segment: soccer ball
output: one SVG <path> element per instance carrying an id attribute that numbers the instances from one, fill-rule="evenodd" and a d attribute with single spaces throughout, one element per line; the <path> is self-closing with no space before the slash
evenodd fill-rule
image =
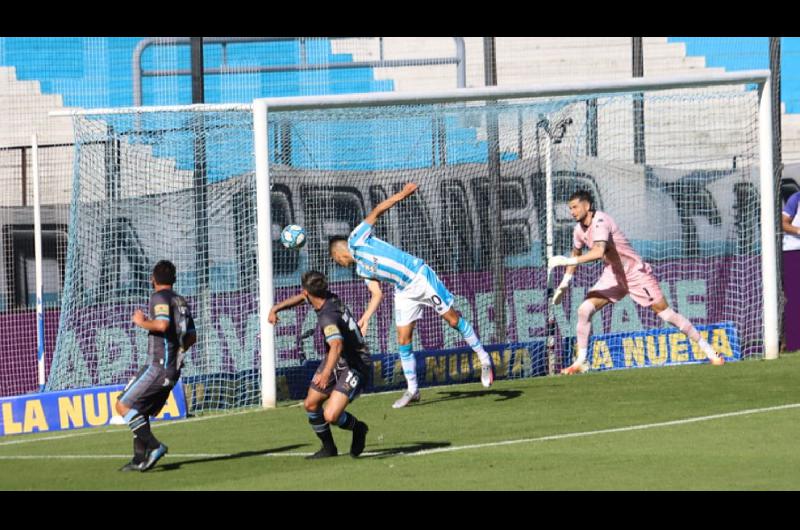
<path id="1" fill-rule="evenodd" d="M 280 240 L 284 247 L 291 249 L 298 250 L 306 243 L 306 236 L 304 228 L 298 225 L 293 224 L 285 227 L 281 233 Z"/>

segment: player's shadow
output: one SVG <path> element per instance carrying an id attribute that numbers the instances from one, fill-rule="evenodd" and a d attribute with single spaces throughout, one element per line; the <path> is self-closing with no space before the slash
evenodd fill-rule
<path id="1" fill-rule="evenodd" d="M 188 460 L 160 465 L 155 469 L 165 471 L 171 471 L 179 469 L 185 465 L 229 460 L 252 457 L 265 455 L 290 451 L 307 445 L 309 444 L 294 444 L 258 451 L 247 451 L 233 454 Z"/>
<path id="2" fill-rule="evenodd" d="M 438 448 L 448 447 L 452 445 L 450 442 L 415 442 L 411 445 L 368 451 L 368 454 L 362 454 L 360 458 L 378 458 L 378 459 L 391 457 L 399 455 L 407 455 Z"/>
<path id="3" fill-rule="evenodd" d="M 435 394 L 442 397 L 431 399 L 424 399 L 419 402 L 414 404 L 413 407 L 417 407 L 427 405 L 462 399 L 477 398 L 488 396 L 498 396 L 494 401 L 505 401 L 519 397 L 524 393 L 518 390 L 477 390 L 473 391 L 440 391 Z"/>

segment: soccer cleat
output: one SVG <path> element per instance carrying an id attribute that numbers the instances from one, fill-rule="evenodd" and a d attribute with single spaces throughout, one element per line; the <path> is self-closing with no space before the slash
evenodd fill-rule
<path id="1" fill-rule="evenodd" d="M 396 409 L 403 408 L 411 402 L 416 402 L 420 401 L 420 396 L 419 389 L 412 394 L 410 391 L 406 390 L 402 396 L 396 401 L 393 403 L 392 407 Z"/>
<path id="2" fill-rule="evenodd" d="M 709 357 L 709 361 L 711 365 L 717 366 L 721 366 L 725 364 L 725 360 L 723 356 L 717 353 L 716 357 Z"/>
<path id="3" fill-rule="evenodd" d="M 489 364 L 485 365 L 482 365 L 481 370 L 481 382 L 484 387 L 488 388 L 492 385 L 494 378 L 494 372 L 493 367 Z"/>
<path id="4" fill-rule="evenodd" d="M 330 457 L 334 457 L 338 456 L 338 451 L 336 447 L 328 448 L 323 446 L 320 450 L 313 454 L 306 457 L 306 459 L 317 459 Z"/>
<path id="5" fill-rule="evenodd" d="M 366 437 L 368 430 L 369 430 L 367 424 L 359 420 L 354 427 L 353 432 L 353 436 L 350 451 L 350 455 L 355 458 L 359 456 L 364 451 Z"/>
<path id="6" fill-rule="evenodd" d="M 562 369 L 561 374 L 566 375 L 571 375 L 581 373 L 588 371 L 588 364 L 584 363 L 583 364 L 573 363 L 572 365 L 564 369 Z"/>
<path id="7" fill-rule="evenodd" d="M 162 443 L 156 448 L 148 452 L 146 460 L 143 464 L 141 470 L 143 472 L 147 471 L 153 467 L 154 467 L 158 460 L 160 460 L 168 451 L 167 446 Z"/>
<path id="8" fill-rule="evenodd" d="M 127 472 L 128 471 L 142 471 L 142 469 L 144 462 L 138 462 L 138 463 L 132 460 L 120 468 L 119 467 L 119 471 Z"/>

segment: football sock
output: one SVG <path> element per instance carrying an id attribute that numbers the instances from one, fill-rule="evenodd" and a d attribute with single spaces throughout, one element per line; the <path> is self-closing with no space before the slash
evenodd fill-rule
<path id="1" fill-rule="evenodd" d="M 594 305 L 591 301 L 586 300 L 579 306 L 578 313 L 577 335 L 578 355 L 577 363 L 581 364 L 585 362 L 588 346 L 588 342 L 591 330 L 591 319 L 596 310 Z"/>
<path id="2" fill-rule="evenodd" d="M 456 328 L 461 334 L 465 341 L 473 350 L 478 356 L 482 365 L 486 365 L 491 364 L 490 357 L 483 347 L 471 324 L 462 317 L 460 317 L 458 322 Z"/>
<path id="3" fill-rule="evenodd" d="M 322 409 L 318 410 L 313 412 L 307 412 L 309 422 L 315 433 L 322 442 L 324 447 L 332 450 L 335 446 L 329 424 L 325 421 Z"/>
<path id="4" fill-rule="evenodd" d="M 134 435 L 133 442 L 134 453 L 133 462 L 135 463 L 139 463 L 144 461 L 145 459 L 147 448 L 144 442 Z"/>
<path id="5" fill-rule="evenodd" d="M 416 392 L 418 388 L 416 370 L 416 362 L 414 354 L 412 352 L 412 344 L 399 345 L 399 353 L 404 375 L 406 379 L 409 392 L 414 393 Z"/>
<path id="6" fill-rule="evenodd" d="M 675 326 L 691 340 L 697 343 L 705 354 L 710 358 L 716 358 L 717 354 L 710 345 L 700 334 L 687 318 L 669 308 L 658 313 L 658 316 L 665 321 Z"/>
<path id="7" fill-rule="evenodd" d="M 350 414 L 346 411 L 343 411 L 336 422 L 339 427 L 345 430 L 353 430 L 358 420 L 354 415 Z"/>
<path id="8" fill-rule="evenodd" d="M 157 448 L 160 444 L 151 431 L 149 420 L 146 416 L 141 414 L 136 409 L 132 409 L 124 416 L 135 438 L 139 440 L 140 444 L 134 444 L 135 455 L 137 448 L 144 447 L 145 450 Z"/>
<path id="9" fill-rule="evenodd" d="M 574 362 L 576 364 L 583 364 L 586 362 L 587 352 L 587 348 L 583 348 L 579 347 L 578 350 L 578 355 Z"/>

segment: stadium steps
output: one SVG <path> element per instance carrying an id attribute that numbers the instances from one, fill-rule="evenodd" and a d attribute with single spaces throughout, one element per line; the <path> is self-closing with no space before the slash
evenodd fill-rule
<path id="1" fill-rule="evenodd" d="M 42 94 L 38 81 L 17 81 L 15 67 L 0 67 L 0 147 L 30 146 L 32 134 L 36 133 L 40 145 L 74 143 L 74 136 L 71 117 L 49 117 L 49 111 L 64 109 L 61 96 Z M 174 160 L 155 156 L 151 146 L 124 143 L 121 150 L 122 197 L 137 196 L 180 189 L 191 185 L 191 172 L 176 169 Z M 71 198 L 74 155 L 72 147 L 44 148 L 40 149 L 40 172 L 42 200 L 43 204 L 69 204 Z M 20 190 L 21 160 L 20 150 L 0 150 L 0 183 L 5 189 Z M 21 192 L 0 193 L 0 206 L 22 206 Z M 87 197 L 99 198 L 103 190 L 84 190 Z M 32 160 L 27 156 L 27 171 L 30 179 L 32 169 Z M 148 182 L 157 180 L 160 184 L 158 189 L 150 189 Z M 28 186 L 28 205 L 33 200 L 30 180 Z M 98 131 L 104 135 L 106 125 L 100 124 Z M 169 189 L 164 188 L 163 183 L 169 183 Z M 147 168 L 143 176 L 141 167 Z M 162 178 L 165 173 L 171 178 Z M 147 179 L 148 174 L 155 178 Z"/>
<path id="2" fill-rule="evenodd" d="M 495 42 L 498 52 L 497 72 L 500 85 L 515 86 L 568 82 L 596 81 L 603 79 L 625 79 L 631 77 L 631 37 L 497 37 Z M 676 115 L 670 113 L 671 105 L 667 100 L 649 105 L 646 109 L 646 138 L 651 139 L 661 136 L 661 144 L 647 139 L 647 161 L 655 165 L 670 158 L 677 161 L 693 157 L 695 141 L 681 132 L 684 125 L 694 125 L 699 115 L 705 114 L 705 119 L 719 124 L 721 113 L 715 113 L 713 107 Z M 707 67 L 704 57 L 688 56 L 685 43 L 667 41 L 667 37 L 644 37 L 643 47 L 646 76 L 688 75 L 703 73 L 723 73 L 725 68 Z M 455 65 L 435 67 L 375 68 L 375 79 L 391 79 L 398 90 L 433 90 L 455 88 Z M 455 46 L 451 38 L 422 38 L 416 39 L 384 38 L 384 57 L 392 59 L 455 55 Z M 467 64 L 467 87 L 484 87 L 483 56 L 483 40 L 479 37 L 467 37 L 465 41 Z M 784 113 L 782 120 L 784 162 L 800 161 L 800 116 Z M 334 53 L 350 53 L 354 60 L 378 60 L 378 46 L 366 46 L 363 39 L 346 39 L 331 42 Z M 602 114 L 598 117 L 600 132 L 600 156 L 631 161 L 634 141 L 615 146 L 616 153 L 604 152 L 602 131 L 611 127 L 633 128 L 632 118 L 628 115 L 626 123 L 611 123 Z M 515 152 L 518 139 L 513 135 L 501 136 L 501 150 Z M 478 128 L 477 140 L 486 141 L 486 128 Z M 724 155 L 708 152 L 708 161 L 724 159 Z M 743 125 L 733 121 L 724 126 L 734 128 Z"/>
<path id="3" fill-rule="evenodd" d="M 783 112 L 781 116 L 782 146 L 782 158 L 784 164 L 796 163 L 800 163 L 800 115 L 796 114 L 789 114 L 785 112 L 785 105 L 782 105 Z"/>

